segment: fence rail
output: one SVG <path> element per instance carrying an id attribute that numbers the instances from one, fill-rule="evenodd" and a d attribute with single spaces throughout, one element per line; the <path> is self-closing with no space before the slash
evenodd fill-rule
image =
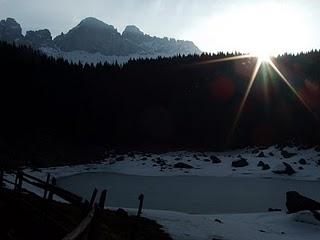
<path id="1" fill-rule="evenodd" d="M 4 170 L 0 168 L 0 188 L 7 184 L 13 185 L 15 192 L 22 193 L 26 193 L 34 195 L 47 201 L 52 201 L 54 195 L 58 196 L 58 197 L 74 206 L 78 207 L 82 212 L 84 217 L 80 223 L 74 227 L 74 230 L 67 234 L 62 240 L 75 240 L 82 239 L 83 232 L 89 232 L 92 225 L 93 220 L 99 212 L 103 211 L 106 202 L 107 194 L 107 190 L 103 190 L 100 195 L 99 201 L 100 202 L 96 203 L 96 199 L 99 191 L 95 188 L 89 201 L 84 199 L 78 195 L 64 189 L 56 186 L 56 179 L 49 174 L 48 173 L 47 177 L 45 181 L 26 173 L 22 171 L 18 171 L 14 172 L 15 176 L 15 181 L 13 182 L 5 178 Z M 43 191 L 43 195 L 39 196 L 32 191 L 24 187 L 24 183 L 28 184 L 39 189 Z M 137 216 L 141 216 L 143 207 L 144 195 L 142 194 L 138 198 L 139 202 L 139 206 Z M 67 228 L 63 227 L 64 231 Z"/>
<path id="2" fill-rule="evenodd" d="M 89 229 L 91 224 L 92 224 L 93 218 L 94 218 L 96 209 L 94 208 L 92 208 L 88 215 L 84 218 L 78 226 L 78 227 L 74 229 L 71 233 L 67 234 L 62 240 L 75 240 L 79 238 L 83 233 Z"/>

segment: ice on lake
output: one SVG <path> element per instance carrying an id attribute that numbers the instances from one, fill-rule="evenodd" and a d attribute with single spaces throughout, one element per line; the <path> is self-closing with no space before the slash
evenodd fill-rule
<path id="1" fill-rule="evenodd" d="M 280 208 L 285 211 L 285 193 L 292 190 L 320 201 L 320 191 L 315 191 L 320 188 L 320 181 L 304 181 L 277 179 L 226 177 L 194 176 L 144 176 L 128 175 L 113 173 L 85 173 L 57 179 L 59 186 L 76 193 L 90 200 L 91 192 L 96 186 L 99 190 L 108 189 L 107 206 L 112 207 L 138 208 L 138 197 L 140 193 L 144 193 L 145 197 L 145 201 L 144 208 L 151 209 L 166 210 L 197 214 L 245 213 L 262 212 L 268 211 L 269 208 Z"/>

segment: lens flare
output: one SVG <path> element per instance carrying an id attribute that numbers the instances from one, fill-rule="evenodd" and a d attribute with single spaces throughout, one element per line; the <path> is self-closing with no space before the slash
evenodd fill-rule
<path id="1" fill-rule="evenodd" d="M 262 60 L 258 58 L 253 72 L 248 85 L 246 89 L 245 95 L 244 96 L 242 100 L 238 111 L 230 133 L 229 136 L 231 136 L 234 132 L 240 119 L 242 113 L 246 103 L 248 97 L 251 91 L 252 87 L 254 83 L 259 70 L 262 63 Z"/>
<path id="2" fill-rule="evenodd" d="M 253 55 L 249 54 L 245 55 L 242 55 L 230 57 L 223 58 L 211 60 L 201 62 L 194 64 L 197 65 L 202 65 L 216 63 L 230 61 L 240 60 L 241 59 L 245 59 L 249 58 L 254 57 Z"/>
<path id="3" fill-rule="evenodd" d="M 216 63 L 220 62 L 233 61 L 241 59 L 250 58 L 256 58 L 257 61 L 252 74 L 244 95 L 242 99 L 234 121 L 230 132 L 228 136 L 227 141 L 229 143 L 231 138 L 234 134 L 237 127 L 242 114 L 246 103 L 251 91 L 255 81 L 260 68 L 264 65 L 270 66 L 280 77 L 303 105 L 315 118 L 318 122 L 320 120 L 316 113 L 312 109 L 303 98 L 295 89 L 289 81 L 278 68 L 272 60 L 272 56 L 265 52 L 259 52 L 261 53 L 256 52 L 255 54 L 250 54 L 224 58 L 212 60 L 204 61 L 196 64 L 199 65 Z"/>
<path id="4" fill-rule="evenodd" d="M 316 119 L 319 120 L 319 117 L 317 115 L 307 103 L 301 95 L 296 91 L 292 85 L 287 79 L 280 71 L 271 60 L 269 63 L 270 65 L 277 73 L 286 84 L 289 88 L 295 95 L 305 107 L 309 112 L 313 114 Z"/>

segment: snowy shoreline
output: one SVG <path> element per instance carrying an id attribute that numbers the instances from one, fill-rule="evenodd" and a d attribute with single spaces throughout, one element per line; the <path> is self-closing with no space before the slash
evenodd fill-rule
<path id="1" fill-rule="evenodd" d="M 248 148 L 225 152 L 188 152 L 184 151 L 163 153 L 159 154 L 149 153 L 134 153 L 120 154 L 111 153 L 109 156 L 97 163 L 68 166 L 46 168 L 42 168 L 36 171 L 30 168 L 26 167 L 24 171 L 38 177 L 44 178 L 47 173 L 49 173 L 57 178 L 75 175 L 85 173 L 101 172 L 143 176 L 200 176 L 262 178 L 313 181 L 320 181 L 320 167 L 319 163 L 320 155 L 318 151 L 314 148 L 306 149 L 298 149 L 298 147 L 278 149 L 273 146 L 266 149 Z M 285 174 L 277 174 L 273 171 L 285 170 L 284 162 L 290 165 L 295 172 L 291 175 Z M 232 166 L 234 161 L 241 159 L 247 161 L 247 166 L 239 167 Z M 263 165 L 268 165 L 269 169 L 263 169 Z M 283 157 L 284 152 L 289 156 Z M 180 167 L 175 164 L 184 164 Z"/>

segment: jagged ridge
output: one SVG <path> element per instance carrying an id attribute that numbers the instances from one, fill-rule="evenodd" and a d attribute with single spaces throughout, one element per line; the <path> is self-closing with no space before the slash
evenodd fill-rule
<path id="1" fill-rule="evenodd" d="M 0 22 L 0 40 L 11 42 L 18 44 L 26 44 L 38 49 L 47 48 L 52 49 L 57 52 L 61 52 L 63 57 L 63 52 L 83 51 L 92 54 L 101 54 L 107 56 L 124 56 L 137 55 L 141 56 L 154 55 L 164 56 L 182 54 L 200 54 L 201 52 L 197 46 L 195 46 L 193 42 L 164 38 L 152 37 L 142 32 L 138 27 L 131 25 L 126 27 L 122 34 L 118 32 L 116 28 L 101 21 L 93 17 L 89 17 L 81 21 L 77 26 L 73 28 L 65 34 L 62 34 L 53 39 L 49 30 L 28 31 L 24 37 L 22 31 L 20 24 L 16 22 L 13 18 L 9 18 Z"/>

